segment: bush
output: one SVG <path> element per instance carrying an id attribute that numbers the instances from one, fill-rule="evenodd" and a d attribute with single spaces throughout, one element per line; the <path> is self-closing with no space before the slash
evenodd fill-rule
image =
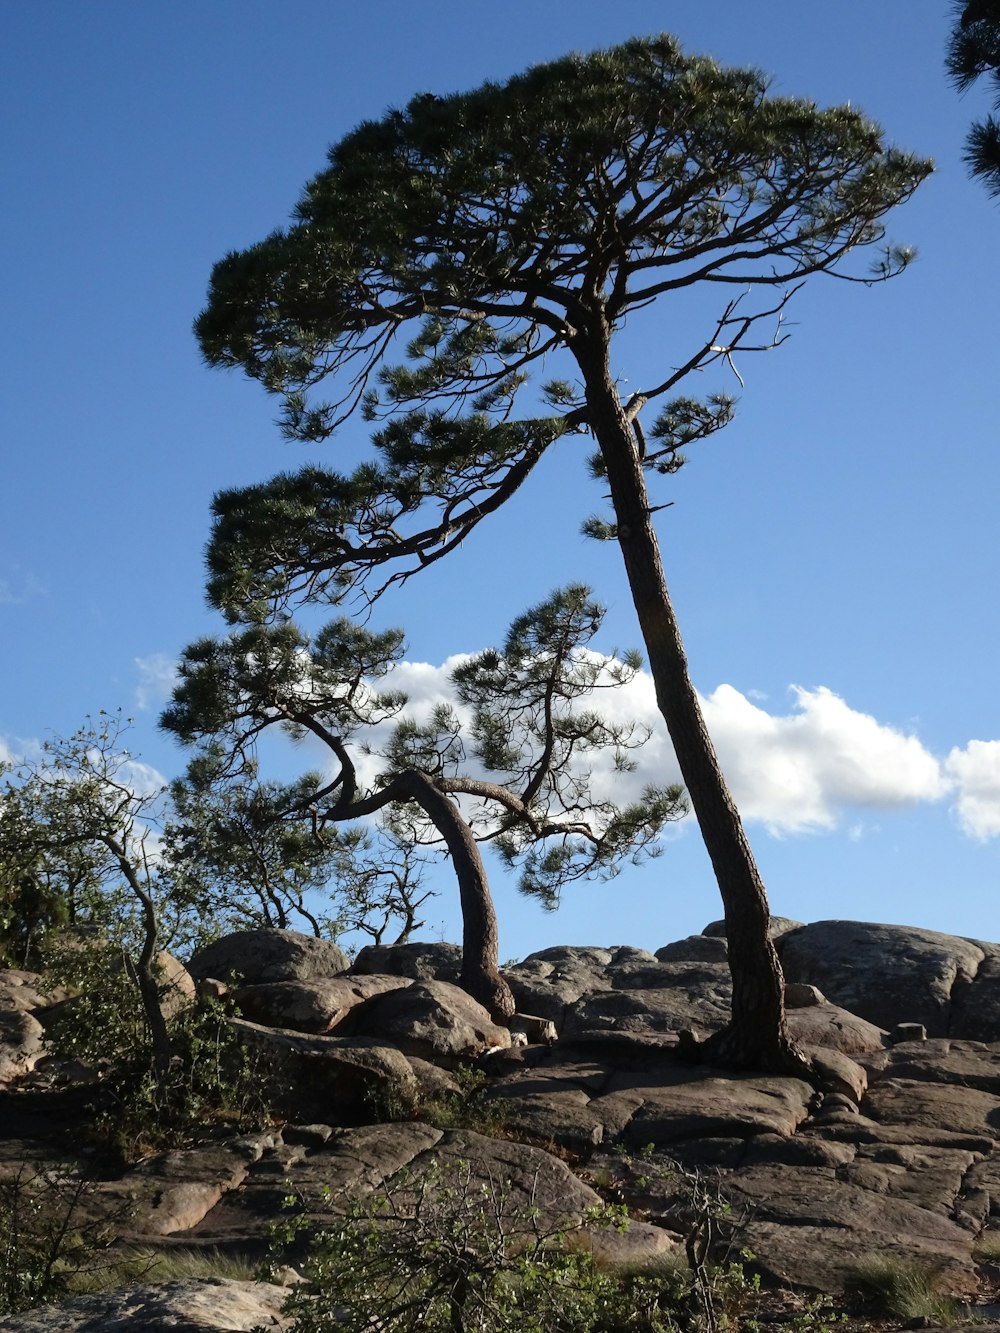
<path id="1" fill-rule="evenodd" d="M 0 1180 L 0 1317 L 58 1300 L 83 1287 L 101 1283 L 101 1276 L 114 1272 L 118 1262 L 109 1254 L 123 1219 L 121 1214 L 90 1216 L 86 1203 L 95 1187 L 73 1171 L 42 1170 L 24 1164 L 12 1178 Z"/>
<path id="2" fill-rule="evenodd" d="M 60 1005 L 46 1030 L 46 1040 L 54 1054 L 73 1057 L 93 1067 L 98 1077 L 94 1124 L 99 1135 L 125 1160 L 222 1131 L 256 1128 L 268 1121 L 264 1081 L 259 1076 L 259 1056 L 246 1049 L 230 1025 L 224 1004 L 210 999 L 179 1007 L 165 986 L 161 1003 L 166 1014 L 170 1056 L 165 1072 L 157 1069 L 145 1010 L 127 950 L 95 940 L 85 949 L 73 944 L 50 956 L 50 976 L 76 990 L 75 997 Z"/>
<path id="3" fill-rule="evenodd" d="M 434 1164 L 424 1173 L 397 1178 L 373 1199 L 345 1204 L 341 1222 L 313 1236 L 300 1267 L 307 1282 L 291 1291 L 285 1309 L 292 1316 L 291 1333 L 328 1333 L 379 1329 L 383 1333 L 576 1333 L 713 1333 L 753 1325 L 760 1286 L 738 1260 L 709 1265 L 702 1255 L 693 1267 L 680 1258 L 638 1271 L 603 1270 L 584 1244 L 575 1243 L 574 1231 L 547 1227 L 539 1211 L 514 1204 L 509 1190 L 496 1180 L 482 1180 L 470 1163 Z M 625 1207 L 600 1207 L 583 1219 L 587 1227 L 629 1227 Z M 306 1221 L 300 1214 L 277 1231 L 283 1245 L 300 1241 Z M 328 1198 L 327 1209 L 336 1211 L 340 1201 Z"/>

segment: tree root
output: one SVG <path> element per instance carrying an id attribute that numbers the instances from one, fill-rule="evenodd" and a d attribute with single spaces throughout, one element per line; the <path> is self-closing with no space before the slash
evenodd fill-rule
<path id="1" fill-rule="evenodd" d="M 708 1065 L 735 1071 L 752 1071 L 800 1078 L 817 1087 L 820 1077 L 811 1060 L 798 1046 L 785 1030 L 778 1034 L 746 1031 L 730 1025 L 700 1041 L 692 1031 L 680 1032 L 679 1055 L 687 1063 Z"/>

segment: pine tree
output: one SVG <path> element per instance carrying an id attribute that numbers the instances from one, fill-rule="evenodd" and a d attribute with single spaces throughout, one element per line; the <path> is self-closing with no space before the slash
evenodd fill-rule
<path id="1" fill-rule="evenodd" d="M 959 90 L 964 91 L 985 76 L 991 86 L 993 105 L 1000 110 L 1000 0 L 964 0 L 957 6 L 958 20 L 948 43 L 946 64 L 949 75 Z M 989 193 L 996 197 L 1000 196 L 1000 121 L 989 115 L 985 120 L 974 123 L 966 139 L 965 160 L 972 174 L 983 178 Z"/>
<path id="2" fill-rule="evenodd" d="M 569 432 L 588 433 L 597 444 L 591 470 L 609 491 L 614 514 L 587 520 L 587 533 L 617 541 L 622 554 L 658 699 L 723 897 L 734 986 L 732 1025 L 705 1051 L 718 1061 L 771 1068 L 803 1068 L 785 1027 L 781 971 L 768 935 L 767 896 L 704 724 L 666 584 L 647 482 L 680 467 L 683 448 L 726 424 L 733 404 L 721 395 L 702 403 L 674 395 L 692 374 L 782 342 L 781 314 L 806 277 L 825 272 L 873 283 L 905 268 L 912 252 L 884 245 L 883 215 L 910 196 L 931 166 L 884 144 L 880 129 L 856 110 L 770 96 L 762 75 L 683 55 L 673 38 L 662 36 L 535 67 L 505 83 L 443 98 L 427 94 L 357 129 L 331 149 L 329 167 L 308 184 L 291 226 L 217 264 L 197 333 L 209 364 L 242 369 L 284 400 L 283 428 L 291 438 L 322 441 L 356 411 L 373 423 L 374 459 L 347 475 L 315 467 L 217 497 L 209 559 L 211 599 L 234 620 L 266 620 L 302 600 L 337 602 L 353 591 L 371 599 L 449 554 L 520 487 L 552 443 Z M 640 390 L 623 397 L 611 363 L 615 337 L 634 311 L 701 294 L 708 312 L 681 354 Z M 531 369 L 562 357 L 569 373 L 542 386 L 542 403 L 527 390 Z M 876 248 L 875 265 L 855 272 L 846 263 L 854 251 Z M 642 414 L 655 402 L 662 410 L 644 427 Z"/>
<path id="3" fill-rule="evenodd" d="M 636 768 L 629 754 L 649 738 L 637 724 L 613 722 L 592 705 L 596 694 L 627 684 L 639 668 L 637 657 L 607 657 L 589 648 L 605 614 L 583 585 L 571 585 L 515 620 L 501 649 L 488 649 L 456 667 L 451 678 L 466 717 L 447 704 L 437 705 L 423 723 L 402 714 L 407 698 L 397 690 L 379 688 L 403 655 L 403 637 L 396 629 L 377 635 L 341 616 L 311 638 L 290 622 L 241 630 L 220 641 L 207 638 L 187 648 L 181 660 L 178 686 L 161 724 L 183 741 L 203 748 L 193 768 L 215 772 L 224 787 L 256 771 L 255 742 L 269 728 L 318 741 L 327 749 L 330 773 L 304 777 L 283 790 L 271 787 L 272 807 L 281 811 L 280 826 L 291 836 L 296 815 L 324 843 L 333 833 L 336 850 L 345 846 L 341 829 L 379 815 L 399 847 L 409 850 L 433 843 L 446 847 L 457 881 L 463 920 L 462 986 L 501 1022 L 514 1015 L 514 997 L 499 972 L 497 919 L 479 843 L 494 842 L 507 864 L 521 867 L 520 888 L 553 907 L 564 885 L 580 878 L 614 876 L 624 863 L 656 854 L 656 840 L 665 823 L 688 812 L 680 787 L 646 787 L 638 800 L 622 805 L 597 795 L 588 764 L 602 751 L 622 775 Z M 377 772 L 363 780 L 357 761 L 360 754 L 375 760 Z M 378 735 L 395 718 L 387 738 Z"/>

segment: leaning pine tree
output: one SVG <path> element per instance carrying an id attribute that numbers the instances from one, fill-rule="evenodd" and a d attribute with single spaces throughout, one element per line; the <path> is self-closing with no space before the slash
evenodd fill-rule
<path id="1" fill-rule="evenodd" d="M 503 647 L 470 657 L 452 672 L 452 686 L 465 714 L 440 703 L 423 724 L 403 715 L 405 695 L 377 687 L 401 659 L 404 643 L 399 630 L 376 634 L 339 617 L 310 639 L 292 623 L 251 627 L 222 640 L 202 639 L 182 656 L 177 687 L 161 723 L 186 743 L 200 745 L 224 786 L 253 766 L 257 738 L 272 728 L 317 741 L 327 750 L 328 774 L 304 777 L 277 800 L 283 826 L 306 820 L 321 842 L 330 831 L 379 816 L 401 846 L 438 845 L 446 848 L 457 882 L 463 920 L 462 986 L 501 1022 L 514 1016 L 514 997 L 499 972 L 497 921 L 479 843 L 493 842 L 508 865 L 520 867 L 520 888 L 553 907 L 564 885 L 583 878 L 614 876 L 624 863 L 655 854 L 663 825 L 688 812 L 680 787 L 648 787 L 623 806 L 599 791 L 589 767 L 599 756 L 620 776 L 636 769 L 630 753 L 647 741 L 649 732 L 636 724 L 615 722 L 593 705 L 598 695 L 628 684 L 640 665 L 635 655 L 605 657 L 589 647 L 605 614 L 584 586 L 573 584 L 514 620 Z M 365 781 L 355 760 L 364 753 L 378 772 Z"/>
<path id="2" fill-rule="evenodd" d="M 329 167 L 307 185 L 292 226 L 217 264 L 197 333 L 210 364 L 239 367 L 285 399 L 284 428 L 291 437 L 321 441 L 356 410 L 376 424 L 373 459 L 348 475 L 313 467 L 217 497 L 209 558 L 211 599 L 235 621 L 280 616 L 297 600 L 338 601 L 353 591 L 371 598 L 445 556 L 517 491 L 553 442 L 571 432 L 588 433 L 597 444 L 590 466 L 609 490 L 614 515 L 587 520 L 586 531 L 619 543 L 658 699 L 723 897 L 733 980 L 732 1023 L 705 1052 L 717 1061 L 775 1069 L 803 1068 L 785 1027 L 781 969 L 769 939 L 767 897 L 704 724 L 664 577 L 647 482 L 680 466 L 682 448 L 726 424 L 732 403 L 719 395 L 703 403 L 673 395 L 694 372 L 779 343 L 781 312 L 806 276 L 827 272 L 871 282 L 888 278 L 906 266 L 911 252 L 882 246 L 884 214 L 908 197 L 930 170 L 929 163 L 884 145 L 879 128 L 850 106 L 820 111 L 808 101 L 770 97 L 762 75 L 683 55 L 672 37 L 663 36 L 536 67 L 506 83 L 444 98 L 426 94 L 353 132 L 331 150 Z M 623 397 L 612 364 L 613 342 L 632 312 L 693 293 L 705 296 L 701 326 L 684 300 L 689 341 L 643 389 Z M 558 355 L 567 360 L 567 377 L 541 385 L 545 409 L 528 399 L 530 371 Z M 844 262 L 866 247 L 878 247 L 875 266 L 853 275 Z M 645 427 L 642 414 L 657 401 L 661 410 Z"/>

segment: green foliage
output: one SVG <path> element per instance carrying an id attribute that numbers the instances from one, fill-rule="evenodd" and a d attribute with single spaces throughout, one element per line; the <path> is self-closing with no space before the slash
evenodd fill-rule
<path id="1" fill-rule="evenodd" d="M 312 638 L 290 624 L 236 631 L 223 641 L 203 640 L 184 652 L 174 699 L 162 718 L 165 727 L 202 748 L 186 784 L 196 792 L 215 783 L 256 782 L 255 742 L 270 727 L 323 740 L 336 767 L 328 779 L 307 775 L 290 787 L 252 788 L 270 837 L 283 826 L 295 845 L 290 867 L 321 865 L 338 872 L 341 905 L 353 903 L 350 926 L 380 933 L 394 915 L 408 935 L 422 900 L 406 850 L 449 836 L 401 778 L 417 773 L 446 795 L 467 798 L 461 813 L 479 839 L 493 839 L 505 862 L 521 868 L 521 887 L 553 907 L 564 884 L 589 876 L 610 877 L 624 864 L 655 853 L 658 834 L 687 810 L 680 787 L 648 787 L 628 806 L 600 793 L 589 766 L 601 754 L 621 773 L 635 769 L 632 753 L 649 739 L 649 729 L 606 717 L 593 700 L 633 680 L 642 663 L 638 653 L 600 654 L 591 647 L 605 613 L 583 585 L 570 585 L 514 619 L 501 649 L 488 649 L 458 666 L 451 675 L 462 711 L 439 703 L 423 721 L 400 715 L 386 740 L 383 729 L 406 705 L 399 691 L 376 689 L 403 653 L 399 631 L 376 634 L 339 617 Z M 382 811 L 381 854 L 387 837 L 392 850 L 379 871 L 364 859 L 369 849 L 338 830 L 343 823 Z M 215 847 L 231 864 L 230 837 L 214 821 L 206 822 L 194 862 L 210 865 Z M 239 822 L 233 852 L 254 857 L 252 880 L 280 884 L 280 865 L 265 876 L 244 820 Z M 361 786 L 351 743 L 382 764 L 367 789 Z M 219 799 L 230 811 L 234 796 L 223 791 Z"/>
<path id="2" fill-rule="evenodd" d="M 684 1257 L 670 1256 L 634 1267 L 602 1265 L 589 1238 L 605 1229 L 627 1232 L 630 1218 L 624 1205 L 598 1205 L 574 1225 L 556 1225 L 504 1183 L 483 1175 L 468 1162 L 433 1162 L 418 1174 L 401 1172 L 366 1201 L 325 1195 L 323 1211 L 340 1219 L 312 1236 L 301 1199 L 291 1194 L 286 1202 L 291 1211 L 274 1227 L 274 1262 L 280 1263 L 290 1245 L 306 1282 L 292 1290 L 284 1309 L 292 1318 L 291 1333 L 331 1333 L 340 1329 L 406 1333 L 420 1329 L 440 1333 L 651 1333 L 759 1333 L 762 1298 L 760 1279 L 750 1271 L 751 1254 L 732 1255 L 724 1241 L 718 1254 L 709 1255 L 702 1246 L 705 1236 L 720 1236 L 725 1211 L 717 1193 L 681 1173 L 682 1184 L 693 1185 L 688 1198 L 692 1222 Z M 838 1320 L 827 1298 L 816 1298 L 783 1324 L 793 1333 L 821 1333 Z"/>
<path id="3" fill-rule="evenodd" d="M 75 1170 L 42 1169 L 23 1164 L 14 1175 L 0 1178 L 0 1316 L 12 1315 L 42 1304 L 54 1303 L 75 1292 L 100 1284 L 116 1275 L 117 1263 L 110 1250 L 126 1217 L 119 1211 L 115 1214 L 86 1207 L 96 1187 Z"/>
<path id="4" fill-rule="evenodd" d="M 682 1285 L 673 1269 L 662 1275 L 619 1277 L 602 1272 L 587 1252 L 566 1248 L 564 1232 L 546 1227 L 538 1211 L 518 1205 L 508 1188 L 495 1182 L 481 1182 L 466 1162 L 450 1167 L 435 1165 L 419 1176 L 398 1177 L 379 1199 L 351 1205 L 341 1223 L 315 1237 L 303 1268 L 308 1284 L 293 1289 L 286 1305 L 294 1333 L 325 1333 L 338 1328 L 361 1329 L 378 1327 L 390 1333 L 421 1329 L 433 1333 L 574 1333 L 629 1327 L 655 1333 L 676 1327 L 668 1308 L 683 1301 Z M 620 1212 L 600 1210 L 587 1220 L 594 1227 L 627 1225 Z"/>
<path id="5" fill-rule="evenodd" d="M 973 1255 L 978 1263 L 989 1263 L 993 1264 L 1000 1263 L 1000 1232 L 993 1230 L 986 1230 L 978 1237 L 973 1246 Z"/>
<path id="6" fill-rule="evenodd" d="M 190 912 L 214 933 L 263 927 L 305 929 L 316 935 L 335 936 L 342 922 L 334 903 L 325 911 L 314 904 L 323 900 L 335 871 L 335 851 L 314 835 L 302 813 L 320 780 L 309 773 L 294 784 L 263 783 L 257 777 L 256 762 L 248 759 L 240 772 L 221 779 L 222 755 L 209 749 L 189 765 L 185 779 L 171 784 L 172 816 L 164 831 L 165 865 L 174 898 L 190 905 Z"/>
<path id="7" fill-rule="evenodd" d="M 583 877 L 612 877 L 628 860 L 637 863 L 657 851 L 656 840 L 665 825 L 687 812 L 681 788 L 646 786 L 639 800 L 626 806 L 601 796 L 588 766 L 598 753 L 609 757 L 616 772 L 628 773 L 637 767 L 631 755 L 649 739 L 649 730 L 634 723 L 614 721 L 593 704 L 595 699 L 632 681 L 642 665 L 638 652 L 600 654 L 590 647 L 603 622 L 604 610 L 585 585 L 569 585 L 513 621 L 502 650 L 488 649 L 456 668 L 452 677 L 460 701 L 473 711 L 470 732 L 473 753 L 487 771 L 519 799 L 522 816 L 508 804 L 494 841 L 507 865 L 520 867 L 519 887 L 553 908 L 564 885 Z"/>
<path id="8" fill-rule="evenodd" d="M 1000 111 L 1000 2 L 996 0 L 960 0 L 954 7 L 958 20 L 949 38 L 946 59 L 947 70 L 956 87 L 963 92 L 982 79 L 986 80 L 994 108 Z M 970 172 L 983 180 L 989 193 L 995 197 L 1000 196 L 1000 121 L 992 115 L 973 123 L 966 140 L 965 160 Z"/>
<path id="9" fill-rule="evenodd" d="M 116 1267 L 116 1281 L 107 1283 L 106 1288 L 133 1283 L 141 1276 L 145 1282 L 162 1282 L 209 1278 L 222 1278 L 234 1281 L 252 1282 L 260 1277 L 260 1264 L 240 1255 L 214 1249 L 184 1249 L 172 1247 L 167 1250 L 154 1250 L 139 1246 L 124 1253 Z M 97 1289 L 92 1285 L 88 1289 Z"/>
<path id="10" fill-rule="evenodd" d="M 93 1112 L 93 1127 L 103 1143 L 126 1162 L 142 1154 L 268 1123 L 266 1088 L 257 1057 L 247 1051 L 229 1024 L 223 1004 L 209 1000 L 186 1002 L 165 981 L 159 990 L 169 1044 L 166 1070 L 158 1068 L 157 1053 L 127 943 L 111 943 L 94 936 L 84 940 L 55 940 L 46 961 L 46 975 L 54 984 L 68 986 L 75 995 L 61 1004 L 46 1030 L 47 1045 L 54 1054 L 80 1059 L 97 1073 Z"/>
<path id="11" fill-rule="evenodd" d="M 118 716 L 100 715 L 69 738 L 47 741 L 40 759 L 0 770 L 5 780 L 0 795 L 0 961 L 11 967 L 38 967 L 50 930 L 91 919 L 95 912 L 113 915 L 129 915 L 130 907 L 109 837 L 117 833 L 128 837 L 141 811 L 154 818 L 159 793 L 154 790 L 131 791 L 126 787 L 132 758 L 127 752 L 114 753 L 128 724 Z M 146 775 L 135 770 L 140 783 Z"/>
<path id="12" fill-rule="evenodd" d="M 802 278 L 821 271 L 878 281 L 906 267 L 912 252 L 886 245 L 867 274 L 843 268 L 852 250 L 882 246 L 886 212 L 913 192 L 931 165 L 883 144 L 879 128 L 852 107 L 821 110 L 808 101 L 770 96 L 764 76 L 683 54 L 674 38 L 662 35 L 533 67 L 518 77 L 447 97 L 422 94 L 378 121 L 366 122 L 332 149 L 328 168 L 307 184 L 293 226 L 217 263 L 196 333 L 211 365 L 238 366 L 284 400 L 284 430 L 295 438 L 322 440 L 355 410 L 384 424 L 374 437 L 375 457 L 348 476 L 315 468 L 217 498 L 209 557 L 212 600 L 236 620 L 277 614 L 299 598 L 338 600 L 358 585 L 383 588 L 442 557 L 521 485 L 551 444 L 568 432 L 592 427 L 593 364 L 633 312 L 692 288 L 712 294 L 746 290 L 747 299 L 725 297 L 685 345 L 665 347 L 663 376 L 636 391 L 636 406 L 673 392 L 684 376 L 781 343 L 781 311 Z M 642 462 L 651 473 L 675 471 L 682 448 L 728 421 L 732 405 L 717 395 L 700 406 L 682 398 L 658 420 Z M 552 416 L 514 415 L 532 369 L 561 360 L 541 389 Z M 332 391 L 329 401 L 314 398 L 319 385 Z M 402 363 L 388 360 L 401 344 Z"/>
<path id="13" fill-rule="evenodd" d="M 715 867 L 726 867 L 725 897 L 744 901 L 748 918 L 765 922 L 763 887 L 707 735 L 664 581 L 647 482 L 677 470 L 684 448 L 727 423 L 733 405 L 717 393 L 701 404 L 675 396 L 686 377 L 714 369 L 740 377 L 737 356 L 780 346 L 785 309 L 808 276 L 826 273 L 865 283 L 887 280 L 910 264 L 913 250 L 885 243 L 885 214 L 914 193 L 932 164 L 885 144 L 879 127 L 850 105 L 821 110 L 807 100 L 771 96 L 763 75 L 687 55 L 665 34 L 539 65 L 508 81 L 445 97 L 426 93 L 358 128 L 329 151 L 329 167 L 307 184 L 291 227 L 217 263 L 196 332 L 209 364 L 241 368 L 284 401 L 283 427 L 290 437 L 321 441 L 357 411 L 378 426 L 371 456 L 346 475 L 315 467 L 216 497 L 208 556 L 210 600 L 234 623 L 281 623 L 298 603 L 341 602 L 353 592 L 366 604 L 446 557 L 521 488 L 550 447 L 568 434 L 591 433 L 614 514 L 588 519 L 586 532 L 621 545 L 662 711 Z M 603 826 L 533 850 L 522 886 L 550 901 L 576 866 L 606 872 L 638 826 L 631 814 Z M 615 337 L 634 314 L 673 300 L 674 319 L 661 319 L 653 339 L 661 364 L 623 397 Z M 753 1007 L 745 996 L 768 994 L 771 1015 L 781 1015 L 780 979 L 763 925 L 730 945 L 759 986 L 736 988 L 736 1008 Z M 755 1015 L 736 1014 L 740 1059 L 799 1064 L 779 1021 L 769 1020 L 752 1039 Z M 534 815 L 523 792 L 514 792 L 500 831 L 502 852 L 511 859 Z M 518 768 L 502 729 L 484 719 L 481 745 L 504 770 Z M 660 401 L 669 403 L 647 439 L 639 416 Z M 875 248 L 874 263 L 854 267 L 854 251 Z M 483 872 L 466 864 L 466 900 Z M 448 847 L 470 849 L 467 833 L 454 829 Z M 609 854 L 589 855 L 588 832 Z M 669 808 L 666 788 L 653 808 Z"/>
<path id="14" fill-rule="evenodd" d="M 131 1203 L 110 1207 L 98 1184 L 71 1167 L 35 1167 L 24 1163 L 13 1175 L 0 1178 L 0 1317 L 58 1303 L 78 1294 L 109 1290 L 138 1282 L 162 1282 L 186 1278 L 221 1277 L 252 1282 L 258 1275 L 259 1265 L 215 1251 L 155 1251 L 144 1247 L 122 1246 L 119 1238 L 130 1222 Z"/>
<path id="15" fill-rule="evenodd" d="M 442 1130 L 467 1129 L 488 1137 L 504 1137 L 509 1104 L 502 1098 L 487 1097 L 488 1079 L 481 1071 L 469 1066 L 461 1066 L 451 1075 L 459 1091 L 419 1101 L 410 1113 L 412 1118 Z"/>
<path id="16" fill-rule="evenodd" d="M 10 864 L 0 865 L 0 966 L 21 969 L 32 969 L 37 966 L 46 936 L 52 930 L 68 923 L 73 909 L 73 896 L 58 878 L 52 877 L 37 863 L 33 866 Z"/>

